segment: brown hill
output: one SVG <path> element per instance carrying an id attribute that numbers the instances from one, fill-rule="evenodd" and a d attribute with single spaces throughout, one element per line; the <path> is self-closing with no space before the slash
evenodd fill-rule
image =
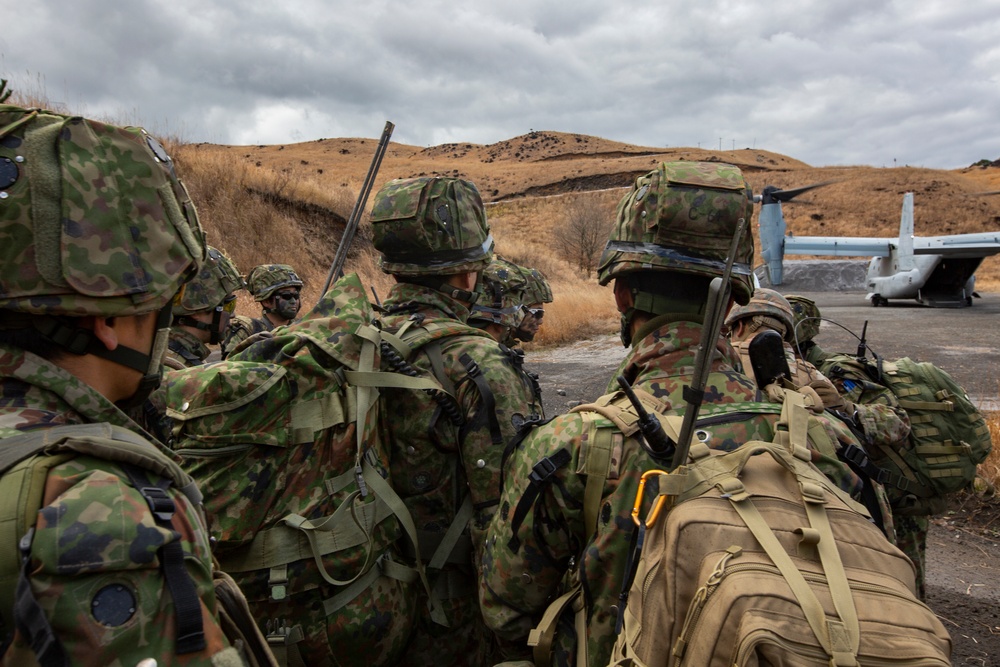
<path id="1" fill-rule="evenodd" d="M 518 262 L 543 270 L 565 293 L 572 293 L 575 307 L 589 299 L 603 308 L 608 299 L 557 247 L 556 236 L 572 216 L 587 211 L 610 224 L 615 206 L 630 182 L 662 161 L 685 160 L 721 161 L 740 166 L 757 193 L 768 185 L 789 188 L 825 181 L 834 183 L 804 194 L 784 207 L 789 232 L 800 235 L 897 236 L 903 192 L 915 192 L 915 226 L 918 235 L 958 234 L 1000 229 L 1000 196 L 979 196 L 984 192 L 1000 190 L 1000 165 L 985 163 L 954 171 L 907 167 L 816 167 L 777 153 L 749 148 L 730 151 L 637 146 L 584 135 L 545 131 L 533 132 L 489 145 L 455 143 L 423 148 L 396 143 L 389 144 L 375 187 L 390 179 L 433 175 L 463 177 L 476 183 L 486 201 L 499 252 Z M 212 242 L 226 249 L 244 271 L 263 261 L 295 264 L 308 281 L 307 300 L 317 298 L 344 224 L 351 211 L 377 145 L 377 139 L 342 138 L 283 145 L 232 146 L 192 144 L 173 147 Z M 378 272 L 362 225 L 362 235 L 346 269 L 358 272 L 382 294 L 391 283 Z M 1000 290 L 1000 259 L 989 258 L 977 274 L 980 290 Z M 600 328 L 614 319 L 612 312 L 596 315 Z"/>

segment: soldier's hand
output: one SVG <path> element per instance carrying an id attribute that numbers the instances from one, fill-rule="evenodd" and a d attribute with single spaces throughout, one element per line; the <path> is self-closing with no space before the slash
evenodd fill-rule
<path id="1" fill-rule="evenodd" d="M 808 385 L 816 392 L 823 404 L 824 408 L 842 412 L 846 411 L 846 404 L 844 399 L 837 391 L 833 384 L 828 381 L 822 380 L 815 380 Z"/>

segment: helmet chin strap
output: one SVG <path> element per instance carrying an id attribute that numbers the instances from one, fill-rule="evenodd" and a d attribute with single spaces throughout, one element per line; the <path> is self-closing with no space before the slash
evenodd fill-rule
<path id="1" fill-rule="evenodd" d="M 172 304 L 168 303 L 157 313 L 156 330 L 150 352 L 148 354 L 120 345 L 114 351 L 102 346 L 94 354 L 143 373 L 143 376 L 135 393 L 130 397 L 117 402 L 118 407 L 125 410 L 141 405 L 160 384 L 162 379 L 162 365 L 168 345 L 172 314 Z"/>
<path id="2" fill-rule="evenodd" d="M 45 318 L 36 323 L 36 327 L 42 336 L 75 355 L 90 354 L 143 373 L 137 390 L 132 396 L 116 403 L 120 408 L 127 409 L 141 404 L 160 383 L 162 376 L 162 363 L 167 347 L 172 316 L 172 304 L 168 303 L 157 313 L 156 332 L 150 352 L 146 353 L 119 344 L 114 350 L 110 350 L 88 329 L 77 327 L 57 318 Z"/>
<path id="3" fill-rule="evenodd" d="M 176 325 L 185 326 L 209 332 L 209 344 L 218 344 L 222 337 L 220 332 L 222 315 L 222 309 L 216 308 L 213 313 L 212 321 L 208 323 L 186 316 L 178 316 L 172 321 Z"/>

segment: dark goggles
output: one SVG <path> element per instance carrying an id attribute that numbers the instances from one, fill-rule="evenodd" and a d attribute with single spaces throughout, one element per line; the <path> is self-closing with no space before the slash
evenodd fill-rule
<path id="1" fill-rule="evenodd" d="M 300 292 L 279 292 L 274 295 L 275 298 L 284 301 L 297 301 L 301 299 Z"/>

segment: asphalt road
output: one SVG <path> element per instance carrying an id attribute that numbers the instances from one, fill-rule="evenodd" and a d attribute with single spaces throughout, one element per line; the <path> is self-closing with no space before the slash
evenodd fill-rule
<path id="1" fill-rule="evenodd" d="M 930 361 L 950 373 L 980 407 L 991 411 L 1000 408 L 1000 294 L 986 294 L 975 300 L 973 307 L 958 309 L 928 308 L 912 302 L 893 302 L 887 307 L 874 308 L 865 299 L 864 292 L 799 292 L 818 303 L 824 319 L 817 341 L 827 351 L 855 351 L 864 325 L 867 320 L 867 344 L 879 355 L 889 360 L 907 356 L 918 361 Z M 527 354 L 527 368 L 539 373 L 547 413 L 557 414 L 580 402 L 589 401 L 601 395 L 626 352 L 615 333 L 553 349 L 532 351 Z"/>

